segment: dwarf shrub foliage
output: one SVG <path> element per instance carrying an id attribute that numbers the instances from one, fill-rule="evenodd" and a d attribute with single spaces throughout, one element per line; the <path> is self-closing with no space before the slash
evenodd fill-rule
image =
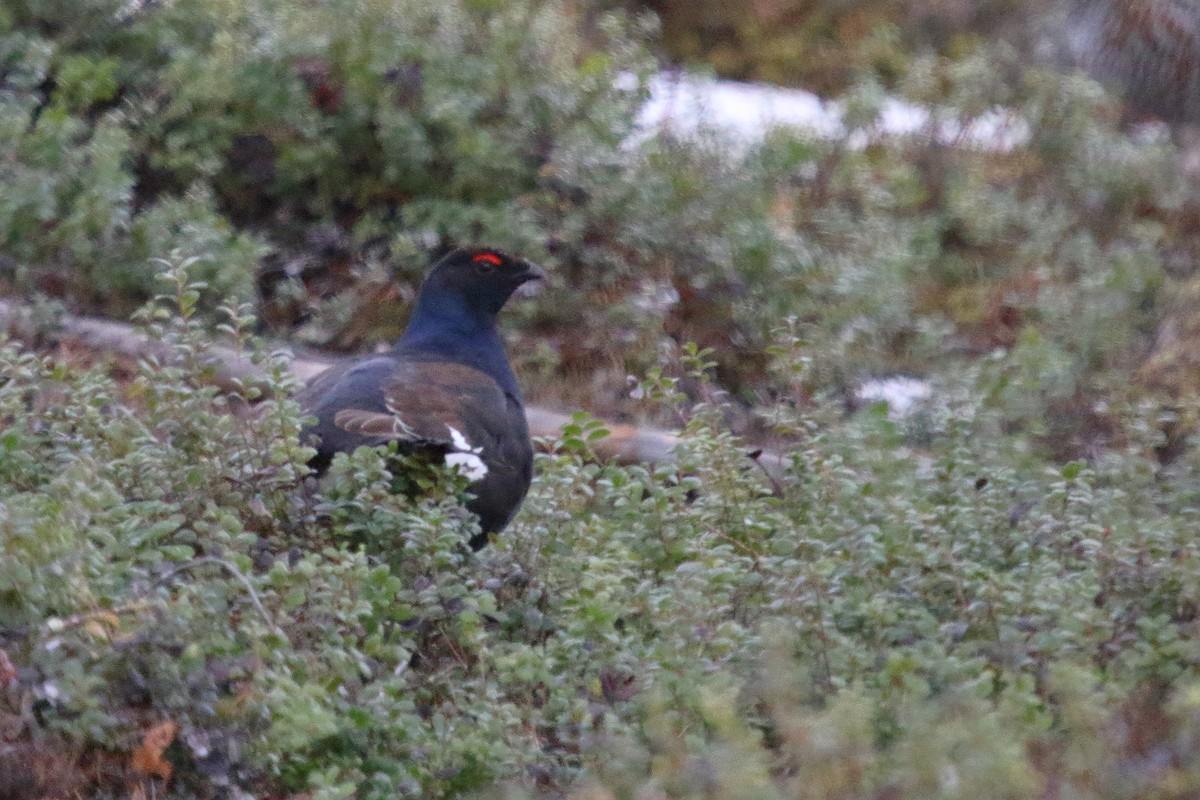
<path id="1" fill-rule="evenodd" d="M 311 267 L 302 256 L 324 246 L 340 260 L 394 255 L 413 274 L 424 266 L 420 252 L 445 240 L 482 240 L 524 249 L 538 248 L 530 195 L 539 193 L 540 174 L 559 147 L 572 144 L 611 150 L 629 132 L 638 74 L 647 66 L 636 41 L 642 26 L 613 13 L 582 15 L 557 2 L 485 3 L 331 3 L 257 2 L 236 7 L 222 2 L 167 4 L 103 1 L 79 10 L 74 3 L 17 2 L 0 15 L 2 138 L 6 199 L 0 210 L 0 240 L 14 277 L 87 303 L 119 308 L 147 297 L 147 259 L 176 250 L 196 258 L 216 299 L 233 293 L 245 300 L 255 285 L 261 257 L 270 256 L 264 289 L 285 307 L 289 281 L 304 282 Z M 618 90 L 613 84 L 617 70 L 631 71 L 632 89 Z"/>
<path id="2" fill-rule="evenodd" d="M 1188 467 L 1166 476 L 1150 456 L 1154 428 L 1136 408 L 1124 412 L 1146 439 L 1088 463 L 1046 466 L 1007 439 L 970 391 L 910 425 L 873 410 L 846 422 L 817 409 L 778 415 L 797 441 L 786 481 L 767 482 L 738 440 L 721 431 L 718 406 L 694 407 L 675 463 L 652 466 L 597 464 L 589 452 L 602 426 L 582 416 L 540 458 L 534 490 L 514 525 L 478 555 L 464 545 L 477 524 L 458 502 L 463 483 L 435 470 L 416 476 L 431 492 L 418 502 L 393 493 L 383 454 L 365 450 L 340 458 L 320 485 L 307 478 L 285 358 L 257 350 L 246 309 L 225 308 L 227 336 L 259 357 L 267 379 L 229 395 L 206 387 L 212 360 L 196 313 L 201 290 L 178 264 L 164 270 L 164 294 L 140 318 L 168 346 L 121 385 L 100 368 L 79 368 L 4 346 L 0 409 L 6 422 L 0 505 L 0 641 L 6 665 L 0 711 L 10 772 L 49 753 L 81 763 L 69 791 L 102 795 L 133 785 L 179 797 L 302 793 L 322 797 L 572 796 L 577 797 L 1037 797 L 1053 782 L 1081 797 L 1184 796 L 1200 788 L 1195 756 L 1200 550 Z M 166 721 L 175 726 L 168 747 L 148 750 L 148 731 Z M 673 383 L 660 379 L 648 394 L 672 404 Z M 170 764 L 168 780 L 148 766 L 148 752 Z M 797 361 L 796 344 L 780 340 L 776 353 Z"/>

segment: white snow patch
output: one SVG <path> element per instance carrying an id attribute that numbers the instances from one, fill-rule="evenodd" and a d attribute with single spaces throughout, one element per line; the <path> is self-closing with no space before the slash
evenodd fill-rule
<path id="1" fill-rule="evenodd" d="M 837 136 L 842 130 L 840 117 L 830 113 L 823 101 L 812 93 L 761 84 L 752 84 L 706 78 L 675 72 L 655 75 L 648 81 L 649 97 L 638 116 L 638 128 L 649 134 L 664 128 L 676 133 L 693 134 L 707 126 L 745 140 L 759 138 L 773 126 L 788 125 L 810 129 L 825 136 Z"/>
<path id="2" fill-rule="evenodd" d="M 733 143 L 750 146 L 775 127 L 803 129 L 823 138 L 839 138 L 847 135 L 844 107 L 840 103 L 825 101 L 811 92 L 769 85 L 713 79 L 679 72 L 663 72 L 648 79 L 649 97 L 637 117 L 638 132 L 631 141 L 638 142 L 663 130 L 688 137 L 708 130 L 726 135 Z M 1030 136 L 1027 122 L 1001 108 L 962 124 L 949 109 L 934 115 L 931 109 L 889 97 L 881 102 L 876 126 L 870 131 L 857 131 L 848 139 L 852 146 L 865 146 L 873 135 L 906 136 L 929 130 L 943 143 L 1006 151 L 1025 142 Z"/>
<path id="3" fill-rule="evenodd" d="M 861 401 L 872 402 L 882 401 L 888 404 L 889 416 L 895 419 L 904 418 L 914 411 L 918 404 L 933 397 L 933 387 L 927 380 L 905 376 L 892 376 L 887 378 L 873 379 L 865 382 L 858 388 L 856 395 Z"/>
<path id="4" fill-rule="evenodd" d="M 663 316 L 678 303 L 680 299 L 679 292 L 673 286 L 649 282 L 644 282 L 632 301 L 635 307 L 642 312 L 656 316 Z"/>

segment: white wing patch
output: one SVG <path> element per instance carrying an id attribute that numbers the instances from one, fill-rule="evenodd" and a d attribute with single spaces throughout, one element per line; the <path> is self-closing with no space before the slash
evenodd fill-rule
<path id="1" fill-rule="evenodd" d="M 482 447 L 471 448 L 470 443 L 460 431 L 452 426 L 446 425 L 451 437 L 454 450 L 445 456 L 445 463 L 458 471 L 472 481 L 478 481 L 488 474 L 488 469 L 479 455 L 483 451 Z"/>
<path id="2" fill-rule="evenodd" d="M 467 452 L 473 452 L 477 453 L 482 452 L 482 448 L 473 449 L 464 435 L 457 429 L 452 426 L 446 425 L 451 436 L 453 447 L 457 450 Z"/>

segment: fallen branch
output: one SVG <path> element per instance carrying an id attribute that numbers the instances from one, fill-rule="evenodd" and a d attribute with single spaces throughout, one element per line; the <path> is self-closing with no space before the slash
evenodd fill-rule
<path id="1" fill-rule="evenodd" d="M 48 329 L 35 324 L 33 310 L 28 306 L 0 299 L 0 330 L 21 341 L 39 341 L 48 336 L 59 342 L 70 342 L 88 349 L 134 360 L 167 353 L 167 345 L 151 340 L 128 324 L 94 318 L 63 315 Z M 594 443 L 594 449 L 599 456 L 627 463 L 667 463 L 673 461 L 680 438 L 673 432 L 613 423 L 605 423 L 611 435 Z M 213 381 L 222 388 L 233 389 L 239 384 L 254 384 L 264 380 L 263 372 L 246 354 L 220 345 L 213 345 L 211 352 L 215 359 Z M 570 415 L 542 408 L 529 407 L 526 412 L 531 432 L 535 437 L 556 437 L 571 419 Z M 776 491 L 787 482 L 788 459 L 780 454 L 748 449 L 745 456 L 763 471 Z M 297 355 L 289 365 L 299 381 L 306 382 L 327 368 L 331 361 Z"/>

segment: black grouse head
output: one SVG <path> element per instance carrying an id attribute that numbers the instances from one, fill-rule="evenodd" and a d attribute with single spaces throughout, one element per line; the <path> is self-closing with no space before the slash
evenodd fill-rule
<path id="1" fill-rule="evenodd" d="M 495 249 L 485 248 L 461 248 L 453 251 L 440 260 L 427 277 L 421 288 L 420 296 L 432 300 L 462 298 L 468 311 L 496 316 L 513 293 L 525 283 L 546 279 L 546 273 L 539 267 L 526 259 L 514 257 Z"/>

